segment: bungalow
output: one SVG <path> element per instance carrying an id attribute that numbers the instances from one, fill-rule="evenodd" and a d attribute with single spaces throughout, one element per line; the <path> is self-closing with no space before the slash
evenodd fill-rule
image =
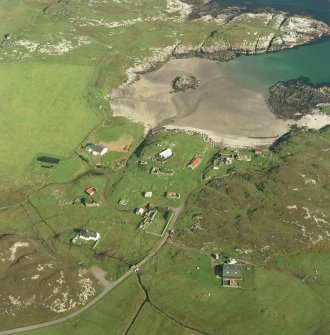
<path id="1" fill-rule="evenodd" d="M 173 154 L 172 150 L 169 148 L 165 150 L 160 153 L 159 154 L 161 160 L 165 160 L 171 157 Z"/>
<path id="2" fill-rule="evenodd" d="M 98 241 L 100 238 L 100 234 L 97 232 L 90 231 L 83 229 L 81 229 L 78 235 L 79 238 L 88 241 Z"/>
<path id="3" fill-rule="evenodd" d="M 94 195 L 96 191 L 97 190 L 93 187 L 90 187 L 84 190 L 84 192 L 90 196 Z"/>
<path id="4" fill-rule="evenodd" d="M 89 145 L 87 145 L 86 150 L 94 155 L 101 155 L 101 156 L 108 152 L 108 148 L 100 146 L 101 145 L 91 144 Z"/>
<path id="5" fill-rule="evenodd" d="M 201 157 L 197 155 L 196 157 L 195 155 L 195 158 L 191 160 L 192 161 L 188 164 L 188 168 L 193 169 L 194 169 L 201 163 L 202 159 Z"/>
<path id="6" fill-rule="evenodd" d="M 241 266 L 237 264 L 230 263 L 228 264 L 224 264 L 223 267 L 222 279 L 223 285 L 224 287 L 228 287 L 241 288 L 242 284 L 242 271 Z"/>

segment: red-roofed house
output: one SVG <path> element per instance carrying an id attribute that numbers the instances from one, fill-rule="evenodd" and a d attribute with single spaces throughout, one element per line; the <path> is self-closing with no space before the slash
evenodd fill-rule
<path id="1" fill-rule="evenodd" d="M 96 191 L 97 190 L 93 187 L 90 187 L 84 190 L 86 194 L 89 194 L 87 195 L 92 196 Z"/>
<path id="2" fill-rule="evenodd" d="M 194 169 L 201 163 L 202 159 L 200 156 L 196 156 L 188 165 L 188 168 L 193 169 Z"/>

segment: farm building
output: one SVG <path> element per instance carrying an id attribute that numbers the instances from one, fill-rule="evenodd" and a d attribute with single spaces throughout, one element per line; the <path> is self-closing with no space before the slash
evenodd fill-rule
<path id="1" fill-rule="evenodd" d="M 173 154 L 172 150 L 169 148 L 165 150 L 160 153 L 159 154 L 161 160 L 165 160 L 171 157 Z"/>
<path id="2" fill-rule="evenodd" d="M 101 205 L 97 202 L 91 201 L 93 202 L 85 202 L 85 207 L 89 208 L 94 207 L 98 207 Z"/>
<path id="3" fill-rule="evenodd" d="M 152 196 L 152 192 L 150 191 L 145 192 L 143 193 L 144 197 L 149 198 L 153 197 Z"/>
<path id="4" fill-rule="evenodd" d="M 194 169 L 201 163 L 202 159 L 201 157 L 197 155 L 196 157 L 195 155 L 195 158 L 191 160 L 192 161 L 188 164 L 188 168 L 193 169 Z"/>
<path id="5" fill-rule="evenodd" d="M 173 198 L 171 199 L 176 199 L 180 198 L 180 194 L 176 192 L 166 192 L 165 195 L 166 198 L 171 198 L 169 199 Z"/>
<path id="6" fill-rule="evenodd" d="M 93 187 L 90 187 L 84 190 L 84 192 L 90 196 L 94 195 L 96 191 L 97 190 Z"/>
<path id="7" fill-rule="evenodd" d="M 224 264 L 223 267 L 222 280 L 224 288 L 225 287 L 229 287 L 240 288 L 242 284 L 242 270 L 240 265 L 236 264 L 228 263 L 230 264 Z"/>
<path id="8" fill-rule="evenodd" d="M 142 208 L 136 208 L 135 211 L 136 214 L 139 215 L 143 216 L 144 214 L 144 209 Z"/>
<path id="9" fill-rule="evenodd" d="M 90 230 L 81 229 L 78 235 L 79 238 L 84 240 L 91 241 L 96 241 L 100 239 L 100 234 L 98 232 L 88 231 Z"/>
<path id="10" fill-rule="evenodd" d="M 91 144 L 86 147 L 86 150 L 94 155 L 101 155 L 101 156 L 105 154 L 106 152 L 107 154 L 108 148 L 103 147 L 99 145 L 93 144 Z"/>

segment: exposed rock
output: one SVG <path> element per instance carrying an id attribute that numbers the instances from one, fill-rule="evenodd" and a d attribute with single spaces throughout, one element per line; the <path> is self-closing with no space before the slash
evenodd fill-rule
<path id="1" fill-rule="evenodd" d="M 218 24 L 219 28 L 209 33 L 204 40 L 198 41 L 192 45 L 186 44 L 182 41 L 177 41 L 174 45 L 155 50 L 153 55 L 136 64 L 127 71 L 129 79 L 120 86 L 125 87 L 139 78 L 139 75 L 156 69 L 172 57 L 179 58 L 185 58 L 198 57 L 225 62 L 230 60 L 242 54 L 247 55 L 258 54 L 290 48 L 308 43 L 330 34 L 330 28 L 324 23 L 309 17 L 294 16 L 289 17 L 288 13 L 282 12 L 267 8 L 263 8 L 251 13 L 241 13 L 242 8 L 234 7 L 226 7 L 220 8 L 219 5 L 210 2 L 199 0 L 185 0 L 180 2 L 186 5 L 192 10 L 186 19 L 190 20 L 195 19 L 212 20 Z"/>
<path id="2" fill-rule="evenodd" d="M 310 114 L 324 104 L 330 103 L 330 86 L 314 86 L 305 78 L 300 78 L 286 82 L 279 82 L 270 88 L 270 95 L 268 99 L 268 104 L 271 111 L 279 117 L 285 119 L 291 119 L 298 120 L 304 116 Z"/>
<path id="3" fill-rule="evenodd" d="M 184 76 L 179 76 L 174 79 L 172 83 L 173 92 L 177 93 L 180 92 L 184 92 L 189 89 L 195 89 L 199 86 L 200 82 L 200 79 L 199 79 L 194 76 L 188 76 L 182 75 Z"/>

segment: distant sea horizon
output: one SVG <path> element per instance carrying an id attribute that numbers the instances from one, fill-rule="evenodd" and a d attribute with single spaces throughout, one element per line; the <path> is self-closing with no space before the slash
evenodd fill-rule
<path id="1" fill-rule="evenodd" d="M 245 56 L 241 56 L 229 62 L 227 68 L 231 76 L 243 84 L 251 88 L 266 91 L 278 81 L 285 81 L 302 77 L 309 78 L 312 84 L 330 84 L 330 37 L 328 36 L 308 45 L 276 52 L 261 55 Z M 249 0 L 245 1 L 229 0 L 216 0 L 215 2 L 225 6 L 241 6 L 246 8 L 246 11 L 251 11 L 261 7 L 270 7 L 288 12 L 292 15 L 296 14 L 312 16 L 316 19 L 323 21 L 330 25 L 330 0 L 283 0 L 279 1 L 271 0 Z"/>

